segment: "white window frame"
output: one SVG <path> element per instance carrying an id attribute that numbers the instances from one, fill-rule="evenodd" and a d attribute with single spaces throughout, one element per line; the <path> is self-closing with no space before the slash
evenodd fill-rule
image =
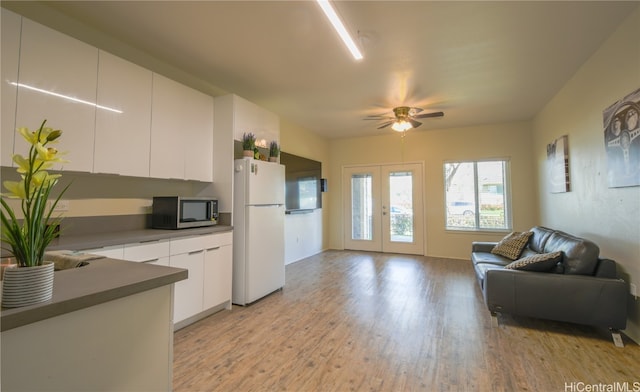
<path id="1" fill-rule="evenodd" d="M 444 162 L 442 167 L 443 173 L 444 209 L 444 225 L 446 231 L 463 232 L 511 232 L 513 226 L 511 206 L 511 171 L 510 169 L 511 163 L 509 158 L 487 158 L 489 159 L 469 160 L 449 160 Z M 452 164 L 455 163 L 473 163 L 474 179 L 475 215 L 475 227 L 448 226 L 447 190 L 446 189 L 446 172 L 445 168 L 447 164 Z M 477 210 L 479 206 L 479 190 L 478 181 L 477 164 L 483 162 L 503 162 L 503 178 L 504 200 L 505 228 L 480 228 L 480 215 Z"/>

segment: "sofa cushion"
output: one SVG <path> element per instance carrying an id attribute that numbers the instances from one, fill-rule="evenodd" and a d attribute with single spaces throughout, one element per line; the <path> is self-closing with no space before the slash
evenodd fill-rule
<path id="1" fill-rule="evenodd" d="M 513 261 L 502 256 L 490 253 L 484 252 L 472 252 L 472 260 L 473 264 L 477 264 L 482 263 L 496 265 L 504 267 Z"/>
<path id="2" fill-rule="evenodd" d="M 518 259 L 523 250 L 527 244 L 530 238 L 533 233 L 530 231 L 526 232 L 513 232 L 503 238 L 491 251 L 491 253 L 503 256 L 508 258 L 514 260 Z"/>
<path id="3" fill-rule="evenodd" d="M 540 226 L 535 226 L 530 230 L 533 234 L 528 243 L 528 247 L 535 252 L 540 253 L 544 253 L 544 247 L 547 241 L 550 236 L 554 231 L 554 230 L 544 227 Z"/>
<path id="4" fill-rule="evenodd" d="M 594 275 L 597 277 L 615 279 L 617 279 L 617 270 L 615 261 L 608 259 L 600 259 Z"/>
<path id="5" fill-rule="evenodd" d="M 544 253 L 550 253 L 558 251 L 563 251 L 563 265 L 565 274 L 589 275 L 594 275 L 598 262 L 599 250 L 598 246 L 591 241 L 558 231 L 555 231 L 545 243 Z"/>
<path id="6" fill-rule="evenodd" d="M 540 272 L 548 272 L 555 268 L 556 264 L 562 261 L 562 252 L 558 251 L 558 252 L 538 254 L 521 258 L 511 263 L 504 267 L 506 269 L 510 269 Z"/>

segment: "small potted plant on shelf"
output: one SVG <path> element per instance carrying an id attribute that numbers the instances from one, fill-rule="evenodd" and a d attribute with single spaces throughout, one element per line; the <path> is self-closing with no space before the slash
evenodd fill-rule
<path id="1" fill-rule="evenodd" d="M 256 138 L 254 134 L 250 132 L 246 133 L 244 133 L 242 138 L 243 156 L 246 157 L 253 157 L 254 153 Z"/>
<path id="2" fill-rule="evenodd" d="M 277 162 L 280 151 L 280 147 L 276 141 L 271 141 L 269 147 L 269 161 L 272 162 Z"/>
<path id="3" fill-rule="evenodd" d="M 2 307 L 19 307 L 46 301 L 52 298 L 54 263 L 45 261 L 44 257 L 46 248 L 55 237 L 62 217 L 54 217 L 53 213 L 62 195 L 68 187 L 64 188 L 58 197 L 51 202 L 47 201 L 61 174 L 50 174 L 46 170 L 52 167 L 55 162 L 64 162 L 56 149 L 49 146 L 60 138 L 62 132 L 45 126 L 45 119 L 38 130 L 33 132 L 26 128 L 19 128 L 18 131 L 30 146 L 27 157 L 15 153 L 13 160 L 21 177 L 20 181 L 4 181 L 3 185 L 9 193 L 2 193 L 0 214 L 1 224 L 1 238 L 3 245 L 15 259 L 17 267 L 5 269 L 2 290 Z M 20 211 L 22 216 L 18 217 L 9 203 L 5 198 L 20 199 Z"/>

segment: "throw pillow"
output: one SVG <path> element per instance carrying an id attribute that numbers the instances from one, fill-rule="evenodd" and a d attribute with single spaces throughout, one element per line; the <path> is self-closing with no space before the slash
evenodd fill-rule
<path id="1" fill-rule="evenodd" d="M 525 232 L 513 232 L 503 238 L 491 251 L 491 253 L 506 257 L 512 260 L 518 259 L 523 250 L 527 244 L 530 238 L 533 233 L 529 231 Z"/>
<path id="2" fill-rule="evenodd" d="M 562 251 L 557 251 L 557 252 L 541 254 L 525 257 L 517 260 L 504 267 L 506 269 L 522 270 L 527 271 L 544 272 L 551 271 L 562 259 Z"/>

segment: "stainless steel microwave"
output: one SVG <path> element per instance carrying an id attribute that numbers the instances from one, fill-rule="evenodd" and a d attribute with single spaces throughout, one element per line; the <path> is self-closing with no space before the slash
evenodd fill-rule
<path id="1" fill-rule="evenodd" d="M 197 197 L 163 196 L 165 197 L 153 197 L 152 214 L 152 228 L 161 229 L 181 229 L 216 225 L 218 221 L 218 202 L 216 199 Z"/>

